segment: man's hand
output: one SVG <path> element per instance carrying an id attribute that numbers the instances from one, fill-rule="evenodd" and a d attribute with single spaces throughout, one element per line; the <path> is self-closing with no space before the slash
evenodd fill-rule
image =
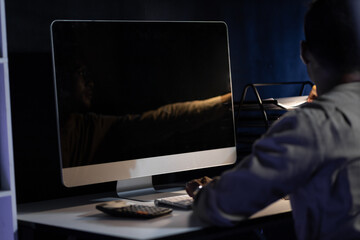
<path id="1" fill-rule="evenodd" d="M 313 85 L 313 86 L 309 95 L 307 99 L 307 102 L 311 102 L 317 98 L 318 97 L 316 89 L 316 85 Z"/>
<path id="2" fill-rule="evenodd" d="M 230 103 L 231 101 L 231 97 L 232 97 L 231 93 L 227 93 L 227 94 L 221 96 L 221 102 L 224 103 Z"/>
<path id="3" fill-rule="evenodd" d="M 212 179 L 206 176 L 201 178 L 192 180 L 186 183 L 186 192 L 187 192 L 189 196 L 194 197 L 201 188 L 206 185 L 210 182 L 212 181 Z"/>

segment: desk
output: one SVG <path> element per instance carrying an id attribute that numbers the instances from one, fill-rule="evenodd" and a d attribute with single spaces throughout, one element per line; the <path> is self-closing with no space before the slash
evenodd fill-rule
<path id="1" fill-rule="evenodd" d="M 201 235 L 209 233 L 213 236 L 215 232 L 228 231 L 221 228 L 211 228 L 198 220 L 192 213 L 192 211 L 175 210 L 169 215 L 147 220 L 117 218 L 109 216 L 95 209 L 95 205 L 101 202 L 115 200 L 110 194 L 99 194 L 95 195 L 91 195 L 24 204 L 18 205 L 18 216 L 20 236 L 22 231 L 24 231 L 23 235 L 27 235 L 26 239 L 31 239 L 32 231 L 42 231 L 72 236 L 71 239 L 156 239 L 164 238 L 179 239 L 187 239 Z M 291 217 L 289 200 L 281 200 L 257 213 L 248 220 L 236 227 L 237 231 L 244 231 L 259 224 L 259 220 L 269 221 L 269 216 L 272 216 L 271 222 L 277 217 Z"/>

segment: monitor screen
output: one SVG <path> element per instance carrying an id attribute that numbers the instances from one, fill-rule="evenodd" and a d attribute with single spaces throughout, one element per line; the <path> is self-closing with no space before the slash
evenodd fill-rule
<path id="1" fill-rule="evenodd" d="M 175 172 L 231 164 L 235 162 L 236 156 L 232 96 L 227 26 L 222 22 L 172 22 L 150 21 L 80 21 L 58 20 L 52 23 L 51 30 L 58 123 L 59 146 L 63 181 L 66 186 L 75 186 Z"/>

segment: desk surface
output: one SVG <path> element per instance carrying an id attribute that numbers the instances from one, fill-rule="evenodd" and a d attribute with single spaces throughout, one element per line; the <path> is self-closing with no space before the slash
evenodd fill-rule
<path id="1" fill-rule="evenodd" d="M 20 225 L 29 223 L 33 226 L 37 224 L 64 229 L 90 233 L 99 235 L 129 239 L 154 239 L 172 236 L 192 232 L 206 228 L 207 226 L 196 218 L 191 211 L 179 210 L 175 210 L 169 215 L 147 220 L 119 218 L 108 216 L 95 208 L 95 205 L 107 201 L 116 200 L 116 198 L 107 197 L 111 194 L 99 194 L 46 201 L 23 204 L 18 206 L 18 219 Z M 252 216 L 251 218 L 257 218 L 291 211 L 289 200 L 280 200 Z M 154 205 L 149 202 L 144 204 Z"/>

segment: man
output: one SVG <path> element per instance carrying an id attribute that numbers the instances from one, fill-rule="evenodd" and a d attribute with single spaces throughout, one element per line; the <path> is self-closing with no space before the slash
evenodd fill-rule
<path id="1" fill-rule="evenodd" d="M 301 57 L 307 68 L 309 76 L 316 83 L 318 98 L 297 110 L 288 113 L 273 125 L 263 137 L 254 143 L 251 155 L 242 160 L 238 166 L 212 181 L 192 181 L 204 186 L 200 189 L 188 188 L 189 195 L 195 195 L 194 214 L 212 224 L 223 226 L 233 226 L 237 222 L 258 211 L 282 197 L 289 194 L 292 208 L 296 234 L 299 240 L 320 239 L 360 239 L 360 167 L 360 64 L 359 43 L 360 29 L 356 18 L 359 14 L 360 8 L 357 0 L 320 0 L 312 2 L 305 18 L 305 34 L 306 40 L 301 43 Z"/>

